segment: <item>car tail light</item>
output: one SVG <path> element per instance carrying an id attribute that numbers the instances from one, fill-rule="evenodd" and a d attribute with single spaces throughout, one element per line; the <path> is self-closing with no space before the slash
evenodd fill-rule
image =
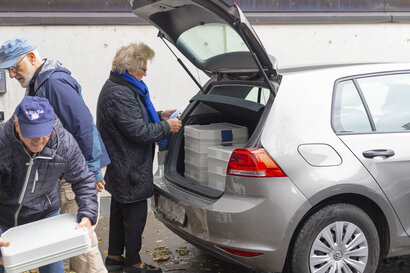
<path id="1" fill-rule="evenodd" d="M 286 177 L 286 175 L 266 151 L 265 149 L 261 148 L 253 148 L 251 149 L 235 149 L 232 154 L 229 161 L 227 170 L 227 174 L 230 175 L 252 177 Z"/>
<path id="2" fill-rule="evenodd" d="M 254 257 L 259 256 L 265 254 L 263 253 L 253 252 L 245 251 L 234 249 L 229 248 L 225 247 L 218 247 L 221 249 L 227 252 L 237 256 L 246 257 Z"/>

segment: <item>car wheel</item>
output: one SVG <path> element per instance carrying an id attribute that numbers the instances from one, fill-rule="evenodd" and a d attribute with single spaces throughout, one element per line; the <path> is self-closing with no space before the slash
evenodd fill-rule
<path id="1" fill-rule="evenodd" d="M 294 242 L 293 247 L 290 252 L 289 267 L 292 273 L 372 273 L 376 272 L 380 253 L 380 247 L 378 234 L 375 225 L 368 215 L 358 207 L 348 204 L 341 203 L 326 206 L 310 216 L 300 229 Z"/>

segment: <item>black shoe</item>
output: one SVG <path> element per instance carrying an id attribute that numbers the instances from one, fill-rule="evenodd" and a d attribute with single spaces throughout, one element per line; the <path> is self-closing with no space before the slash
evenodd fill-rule
<path id="1" fill-rule="evenodd" d="M 124 266 L 124 261 L 123 257 L 121 261 L 119 261 L 106 257 L 105 264 L 106 269 L 109 271 L 115 271 L 122 270 Z"/>
<path id="2" fill-rule="evenodd" d="M 162 271 L 160 268 L 147 264 L 143 263 L 142 262 L 141 267 L 129 266 L 124 266 L 123 271 L 123 273 L 162 273 Z"/>

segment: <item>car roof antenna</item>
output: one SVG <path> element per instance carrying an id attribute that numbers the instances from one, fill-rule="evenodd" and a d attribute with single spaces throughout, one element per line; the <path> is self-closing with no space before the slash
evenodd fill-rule
<path id="1" fill-rule="evenodd" d="M 174 52 L 166 42 L 164 39 L 164 35 L 160 32 L 159 31 L 158 35 L 165 44 L 176 58 L 178 62 L 184 69 L 189 75 L 191 78 L 200 89 L 203 94 L 205 92 L 200 84 L 188 69 L 182 61 Z"/>

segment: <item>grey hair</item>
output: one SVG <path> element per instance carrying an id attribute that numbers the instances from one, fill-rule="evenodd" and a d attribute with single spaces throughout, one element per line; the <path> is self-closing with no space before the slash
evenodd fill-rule
<path id="1" fill-rule="evenodd" d="M 148 46 L 144 43 L 140 42 L 141 43 L 132 43 L 126 46 L 122 46 L 122 47 L 118 49 L 112 62 L 112 72 L 117 70 L 121 73 L 128 71 L 134 71 L 140 69 L 144 64 L 146 62 L 153 59 L 156 53 Z"/>

